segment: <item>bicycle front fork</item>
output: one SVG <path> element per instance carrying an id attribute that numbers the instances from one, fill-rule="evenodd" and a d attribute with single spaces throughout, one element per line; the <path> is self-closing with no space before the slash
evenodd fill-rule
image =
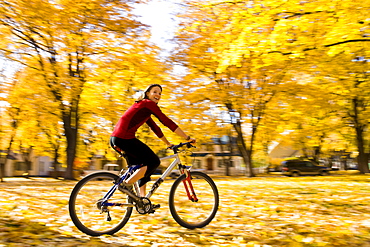
<path id="1" fill-rule="evenodd" d="M 184 173 L 186 177 L 182 182 L 183 182 L 187 195 L 190 201 L 194 202 L 198 202 L 198 199 L 194 190 L 191 180 L 192 180 L 190 172 L 186 169 L 184 169 Z"/>

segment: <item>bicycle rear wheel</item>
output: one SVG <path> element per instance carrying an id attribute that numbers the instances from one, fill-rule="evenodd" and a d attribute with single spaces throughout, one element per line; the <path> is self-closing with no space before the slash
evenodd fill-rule
<path id="1" fill-rule="evenodd" d="M 86 234 L 93 236 L 99 236 L 105 234 L 112 235 L 122 228 L 127 222 L 132 212 L 132 207 L 122 206 L 114 206 L 108 207 L 109 212 L 101 212 L 97 205 L 98 201 L 103 198 L 106 193 L 112 188 L 113 182 L 117 180 L 118 176 L 112 173 L 106 172 L 97 172 L 89 175 L 85 177 L 76 184 L 70 196 L 69 205 L 69 210 L 70 216 L 73 222 L 78 229 Z M 117 189 L 108 201 L 111 203 L 128 203 L 127 195 L 121 192 Z"/>
<path id="2" fill-rule="evenodd" d="M 211 178 L 207 175 L 201 172 L 195 172 L 190 172 L 191 176 L 191 182 L 195 192 L 198 201 L 193 201 L 189 199 L 183 183 L 186 177 L 183 173 L 174 183 L 171 188 L 169 198 L 169 205 L 171 214 L 177 223 L 182 226 L 190 229 L 201 228 L 209 224 L 213 219 L 217 213 L 219 202 L 219 196 L 217 187 Z"/>

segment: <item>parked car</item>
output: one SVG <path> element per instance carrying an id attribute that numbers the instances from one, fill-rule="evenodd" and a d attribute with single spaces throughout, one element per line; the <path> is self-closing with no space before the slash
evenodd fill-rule
<path id="1" fill-rule="evenodd" d="M 283 171 L 280 169 L 282 169 L 281 165 L 269 165 L 266 169 L 267 173 L 272 172 L 279 172 Z"/>
<path id="2" fill-rule="evenodd" d="M 325 166 L 318 165 L 311 161 L 307 160 L 287 160 L 282 162 L 282 174 L 288 176 L 294 176 L 294 177 L 302 175 L 328 175 L 331 169 Z"/>

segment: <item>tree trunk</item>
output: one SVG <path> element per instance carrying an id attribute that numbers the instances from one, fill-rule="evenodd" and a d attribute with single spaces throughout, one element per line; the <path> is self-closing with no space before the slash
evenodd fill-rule
<path id="1" fill-rule="evenodd" d="M 365 126 L 361 124 L 360 125 L 359 112 L 359 108 L 358 110 L 359 104 L 360 104 L 358 99 L 356 98 L 352 100 L 353 110 L 354 111 L 353 120 L 356 133 L 357 144 L 358 150 L 359 153 L 357 159 L 359 172 L 363 174 L 365 173 L 369 173 L 368 159 L 368 155 L 365 151 L 364 132 Z"/>
<path id="2" fill-rule="evenodd" d="M 218 138 L 218 143 L 220 147 L 220 149 L 222 156 L 221 155 L 222 159 L 222 163 L 225 167 L 225 175 L 228 176 L 229 176 L 229 168 L 228 170 L 229 165 L 226 160 L 225 156 L 223 156 L 224 154 L 224 147 L 222 143 L 221 138 Z"/>
<path id="3" fill-rule="evenodd" d="M 228 135 L 228 139 L 229 155 L 230 153 L 228 161 L 226 168 L 226 175 L 229 176 L 230 174 L 230 167 L 232 163 L 233 152 L 233 148 L 232 135 L 230 134 Z"/>
<path id="4" fill-rule="evenodd" d="M 364 149 L 364 145 L 363 132 L 361 128 L 356 128 L 357 144 L 359 153 L 357 159 L 359 172 L 363 174 L 365 173 L 369 173 L 368 159 L 368 155 L 365 151 Z"/>
<path id="5" fill-rule="evenodd" d="M 243 135 L 241 123 L 241 114 L 240 112 L 236 112 L 234 108 L 233 107 L 232 103 L 228 102 L 225 105 L 229 112 L 229 114 L 231 118 L 231 123 L 233 127 L 237 134 L 237 143 L 238 149 L 242 156 L 245 164 L 248 171 L 248 175 L 249 177 L 253 177 L 255 176 L 253 172 L 252 165 L 252 151 L 247 148 Z M 240 113 L 238 117 L 236 113 Z M 251 142 L 251 147 L 253 144 L 253 142 Z"/>
<path id="6" fill-rule="evenodd" d="M 59 148 L 54 148 L 54 157 L 53 162 L 54 172 L 53 176 L 56 180 L 58 177 L 58 164 L 59 152 Z"/>
<path id="7" fill-rule="evenodd" d="M 73 174 L 73 169 L 74 161 L 76 153 L 77 141 L 77 128 L 72 127 L 69 120 L 64 120 L 64 126 L 67 142 L 67 167 L 65 175 L 65 179 L 74 179 Z"/>
<path id="8" fill-rule="evenodd" d="M 242 155 L 243 159 L 249 173 L 248 176 L 251 177 L 255 177 L 254 173 L 253 172 L 251 158 L 251 151 L 247 149 L 244 139 L 241 126 L 241 122 L 240 121 L 236 121 L 236 123 L 233 123 L 233 126 L 237 134 L 237 145 L 239 150 Z"/>
<path id="9" fill-rule="evenodd" d="M 78 105 L 79 101 L 80 100 L 76 99 L 72 101 L 72 105 L 69 111 L 65 111 L 63 112 L 63 116 L 64 128 L 67 141 L 67 167 L 65 175 L 65 179 L 75 179 L 73 175 L 74 162 L 76 154 L 77 143 L 78 135 Z"/>
<path id="10" fill-rule="evenodd" d="M 16 128 L 15 131 L 12 133 L 7 150 L 5 156 L 3 163 L 2 161 L 0 167 L 1 178 L 1 182 L 4 182 L 5 172 L 5 166 L 8 158 L 10 154 L 12 145 L 14 141 L 14 138 L 16 134 Z M 16 123 L 13 123 L 13 127 L 17 127 Z"/>
<path id="11" fill-rule="evenodd" d="M 5 166 L 7 158 L 5 156 L 4 160 L 1 156 L 0 167 L 0 182 L 4 182 L 5 170 Z"/>

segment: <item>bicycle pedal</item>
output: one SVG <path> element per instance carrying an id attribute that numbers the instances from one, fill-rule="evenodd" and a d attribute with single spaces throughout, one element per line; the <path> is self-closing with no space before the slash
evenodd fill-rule
<path id="1" fill-rule="evenodd" d="M 160 204 L 154 204 L 156 205 L 152 205 L 152 209 L 148 212 L 148 214 L 152 214 L 155 213 L 156 209 L 159 209 L 160 208 Z"/>

